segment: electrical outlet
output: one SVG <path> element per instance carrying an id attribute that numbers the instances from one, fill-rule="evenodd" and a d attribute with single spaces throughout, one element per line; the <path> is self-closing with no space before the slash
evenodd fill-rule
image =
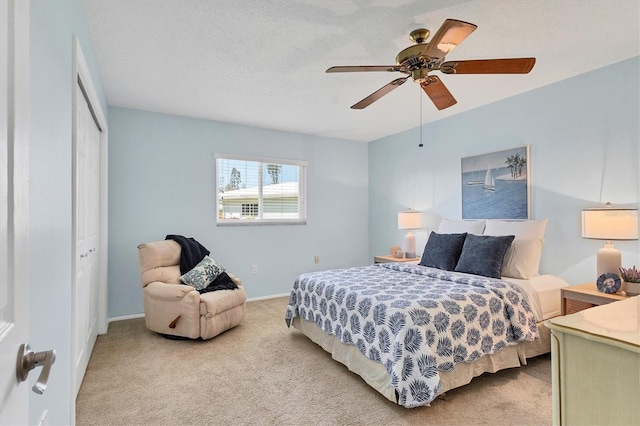
<path id="1" fill-rule="evenodd" d="M 257 265 L 252 265 L 251 269 L 251 273 L 253 274 L 257 274 L 258 270 Z"/>
<path id="2" fill-rule="evenodd" d="M 319 256 L 315 255 L 317 256 L 314 256 L 314 260 L 315 264 L 318 264 L 320 260 Z"/>

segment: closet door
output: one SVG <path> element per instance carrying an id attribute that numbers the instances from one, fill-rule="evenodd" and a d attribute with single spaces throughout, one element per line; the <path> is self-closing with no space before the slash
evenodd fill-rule
<path id="1" fill-rule="evenodd" d="M 80 84 L 76 84 L 76 136 L 74 178 L 75 220 L 75 272 L 74 303 L 75 317 L 73 321 L 75 329 L 74 336 L 74 352 L 75 390 L 77 396 L 98 332 L 98 319 L 100 295 L 99 288 L 99 261 L 98 250 L 100 246 L 100 149 L 101 131 L 92 114 L 91 109 Z"/>

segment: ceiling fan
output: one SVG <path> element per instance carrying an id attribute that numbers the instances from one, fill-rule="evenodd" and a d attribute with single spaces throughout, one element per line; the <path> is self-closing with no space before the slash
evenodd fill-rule
<path id="1" fill-rule="evenodd" d="M 404 49 L 396 57 L 396 65 L 368 66 L 335 66 L 326 70 L 327 73 L 347 72 L 375 72 L 379 71 L 398 72 L 408 75 L 392 81 L 350 107 L 354 109 L 363 109 L 401 85 L 410 77 L 419 84 L 435 105 L 440 110 L 450 107 L 457 103 L 455 99 L 438 76 L 428 74 L 432 71 L 440 71 L 446 74 L 525 74 L 530 72 L 536 62 L 535 58 L 490 59 L 451 61 L 443 62 L 446 55 L 469 36 L 478 27 L 474 24 L 454 19 L 447 19 L 428 43 L 426 41 L 430 34 L 429 30 L 421 28 L 411 32 L 409 37 L 415 44 Z"/>

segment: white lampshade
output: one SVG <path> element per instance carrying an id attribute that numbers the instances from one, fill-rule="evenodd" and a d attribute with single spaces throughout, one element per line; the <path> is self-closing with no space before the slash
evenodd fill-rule
<path id="1" fill-rule="evenodd" d="M 405 256 L 408 258 L 416 257 L 415 236 L 409 231 L 413 229 L 420 229 L 422 226 L 422 213 L 420 212 L 409 209 L 408 211 L 398 213 L 398 229 L 405 229 L 409 230 L 405 237 Z"/>
<path id="2" fill-rule="evenodd" d="M 619 209 L 610 207 L 606 208 L 587 209 L 582 211 L 582 237 L 586 238 L 608 240 L 633 240 L 638 239 L 638 210 L 634 209 Z"/>
<path id="3" fill-rule="evenodd" d="M 398 229 L 420 229 L 422 226 L 422 213 L 420 212 L 409 209 L 408 211 L 400 212 L 397 214 L 398 220 Z"/>
<path id="4" fill-rule="evenodd" d="M 605 246 L 598 250 L 597 257 L 597 276 L 607 273 L 611 273 L 620 274 L 619 269 L 621 266 L 621 253 L 612 245 L 611 240 L 633 240 L 638 239 L 638 209 L 631 209 L 613 208 L 607 203 L 607 207 L 587 209 L 582 211 L 582 237 L 585 238 L 606 240 Z"/>

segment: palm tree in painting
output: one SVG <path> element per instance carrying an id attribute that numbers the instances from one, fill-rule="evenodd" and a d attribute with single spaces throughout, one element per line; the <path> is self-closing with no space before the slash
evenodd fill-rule
<path id="1" fill-rule="evenodd" d="M 515 154 L 507 157 L 505 163 L 510 170 L 512 178 L 518 177 L 522 175 L 524 167 L 526 164 L 526 158 L 521 156 L 520 156 L 519 152 Z"/>
<path id="2" fill-rule="evenodd" d="M 524 168 L 526 164 L 526 160 L 527 161 L 525 157 L 520 157 L 519 156 L 517 165 L 518 171 L 518 176 L 521 176 Z"/>
<path id="3" fill-rule="evenodd" d="M 518 152 L 514 156 L 514 178 L 520 176 L 520 170 L 519 166 L 521 158 Z"/>
<path id="4" fill-rule="evenodd" d="M 515 158 L 516 157 L 512 155 L 508 157 L 507 157 L 505 161 L 505 163 L 510 170 L 511 172 L 511 176 L 514 177 L 515 177 L 516 162 Z"/>

